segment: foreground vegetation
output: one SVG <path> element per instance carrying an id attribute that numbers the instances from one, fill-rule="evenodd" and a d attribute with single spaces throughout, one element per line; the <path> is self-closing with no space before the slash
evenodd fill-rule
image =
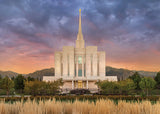
<path id="1" fill-rule="evenodd" d="M 125 80 L 120 81 L 116 82 L 105 81 L 101 81 L 97 82 L 97 84 L 100 89 L 102 94 L 117 94 L 134 95 L 141 95 L 143 96 L 148 95 L 146 96 L 151 95 L 160 95 L 160 90 L 159 92 L 160 86 L 160 72 L 158 72 L 155 78 L 148 77 L 144 77 L 140 75 L 140 74 L 136 72 L 137 73 L 135 73 L 131 76 Z"/>
<path id="2" fill-rule="evenodd" d="M 97 84 L 99 88 L 99 92 L 96 94 L 114 95 L 139 95 L 143 96 L 154 95 L 160 95 L 160 72 L 158 72 L 155 78 L 148 77 L 144 77 L 139 74 L 137 72 L 133 74 L 133 75 L 126 79 L 121 81 L 115 82 L 103 81 L 99 81 L 95 84 Z M 63 81 L 62 79 L 52 82 L 44 82 L 40 80 L 29 77 L 25 77 L 21 75 L 19 75 L 16 77 L 10 78 L 6 76 L 7 77 L 2 78 L 0 75 L 0 95 L 20 95 L 31 95 L 35 96 L 40 95 L 55 95 L 59 93 L 61 91 L 59 87 L 63 85 Z"/>
<path id="3" fill-rule="evenodd" d="M 53 95 L 59 92 L 60 86 L 64 85 L 63 84 L 62 79 L 56 80 L 58 81 L 50 82 L 46 82 L 42 81 L 29 77 L 25 78 L 24 76 L 20 75 L 18 75 L 18 76 L 14 78 L 15 77 L 11 78 L 7 77 L 7 76 L 3 78 L 0 77 L 0 95 L 13 95 L 18 94 L 25 95 L 23 94 L 32 95 Z"/>
<path id="4" fill-rule="evenodd" d="M 52 99 L 46 100 L 45 101 L 41 100 L 38 102 L 34 100 L 33 101 L 29 100 L 25 102 L 21 101 L 10 103 L 0 102 L 0 114 L 159 114 L 160 110 L 160 102 L 158 102 L 155 104 L 151 104 L 151 102 L 149 101 L 135 102 L 131 102 L 119 101 L 118 104 L 114 104 L 116 103 L 112 101 L 107 99 L 106 100 L 102 99 L 95 101 L 97 102 L 83 101 L 79 101 L 77 100 L 73 102 L 65 102 L 57 101 L 54 99 Z"/>
<path id="5" fill-rule="evenodd" d="M 68 95 L 64 96 L 57 95 L 53 96 L 38 96 L 22 97 L 0 97 L 0 101 L 3 101 L 7 103 L 11 102 L 12 103 L 17 101 L 21 101 L 23 98 L 23 101 L 27 101 L 28 99 L 33 100 L 39 101 L 40 100 L 45 100 L 43 101 L 47 100 L 52 99 L 50 100 L 55 99 L 57 101 L 73 102 L 76 100 L 83 101 L 88 101 L 86 100 L 96 102 L 97 100 L 104 99 L 104 100 L 108 99 L 112 100 L 116 103 L 118 103 L 119 100 L 122 100 L 128 102 L 136 102 L 146 100 L 151 101 L 153 104 L 159 102 L 160 98 L 160 96 L 147 96 L 143 97 L 139 96 L 131 96 L 117 95 L 113 95 L 115 96 L 111 95 L 107 96 L 101 95 L 82 95 L 74 96 Z"/>

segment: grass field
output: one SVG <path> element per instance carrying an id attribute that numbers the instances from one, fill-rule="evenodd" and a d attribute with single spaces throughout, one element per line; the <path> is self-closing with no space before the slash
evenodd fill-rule
<path id="1" fill-rule="evenodd" d="M 146 100 L 141 102 L 133 102 L 119 101 L 118 104 L 115 104 L 115 102 L 111 100 L 103 100 L 105 99 L 98 100 L 95 102 L 91 102 L 87 100 L 83 101 L 76 100 L 73 102 L 65 102 L 57 101 L 54 99 L 52 100 L 41 100 L 37 102 L 36 100 L 30 101 L 32 100 L 28 100 L 25 102 L 21 101 L 17 101 L 12 103 L 6 103 L 3 101 L 0 102 L 0 114 L 159 114 L 160 110 L 160 102 L 158 101 L 157 103 L 153 104 L 151 104 L 151 102 Z"/>

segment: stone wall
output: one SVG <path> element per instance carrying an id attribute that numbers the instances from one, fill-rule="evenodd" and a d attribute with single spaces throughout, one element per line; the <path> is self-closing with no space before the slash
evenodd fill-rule
<path id="1" fill-rule="evenodd" d="M 62 59 L 63 68 L 62 66 L 63 70 L 63 77 L 67 77 L 68 76 L 73 77 L 74 75 L 74 47 L 72 46 L 64 46 L 63 49 L 62 56 L 63 54 Z"/>
<path id="2" fill-rule="evenodd" d="M 88 88 L 91 89 L 98 89 L 97 85 L 95 83 L 98 81 L 88 81 Z"/>
<path id="3" fill-rule="evenodd" d="M 61 67 L 62 63 L 61 65 L 62 61 L 62 53 L 60 51 L 56 51 L 58 52 L 55 52 L 54 58 L 55 60 L 54 64 L 55 62 L 55 75 L 56 77 L 60 77 L 62 74 L 61 75 L 62 71 L 62 65 Z"/>
<path id="4" fill-rule="evenodd" d="M 98 67 L 99 71 L 99 76 L 101 77 L 105 77 L 105 62 L 106 64 L 105 59 L 105 52 L 101 51 L 102 52 L 98 52 L 98 58 L 99 56 L 98 61 L 98 66 L 99 68 Z"/>

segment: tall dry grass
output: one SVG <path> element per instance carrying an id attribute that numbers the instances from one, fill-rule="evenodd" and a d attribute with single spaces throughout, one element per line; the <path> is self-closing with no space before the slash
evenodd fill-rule
<path id="1" fill-rule="evenodd" d="M 14 104 L 8 103 L 6 103 L 3 101 L 0 102 L 0 114 L 160 114 L 160 103 L 158 102 L 155 104 L 151 104 L 151 102 L 150 101 L 134 102 L 136 103 L 131 102 L 131 103 L 123 101 L 119 101 L 117 106 L 113 101 L 109 100 L 98 100 L 96 103 L 87 101 L 80 101 L 76 100 L 75 102 L 65 102 L 55 101 L 54 99 L 52 100 L 40 101 L 37 103 L 34 99 L 33 101 L 29 100 L 25 102 L 21 101 L 12 103 Z"/>

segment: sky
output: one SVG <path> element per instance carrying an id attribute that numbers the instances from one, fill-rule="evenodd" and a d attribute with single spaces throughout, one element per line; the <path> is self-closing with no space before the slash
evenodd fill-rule
<path id="1" fill-rule="evenodd" d="M 106 65 L 117 68 L 123 68 L 133 70 L 158 71 L 160 70 L 160 1 L 158 0 L 0 0 L 0 70 L 5 71 L 9 70 L 21 73 L 27 73 L 46 68 L 54 67 L 54 52 L 57 50 L 61 50 L 63 46 L 75 46 L 75 42 L 78 30 L 78 18 L 79 8 L 81 8 L 82 22 L 82 29 L 85 42 L 87 46 L 92 46 L 90 45 L 98 46 L 98 51 L 106 51 Z"/>

